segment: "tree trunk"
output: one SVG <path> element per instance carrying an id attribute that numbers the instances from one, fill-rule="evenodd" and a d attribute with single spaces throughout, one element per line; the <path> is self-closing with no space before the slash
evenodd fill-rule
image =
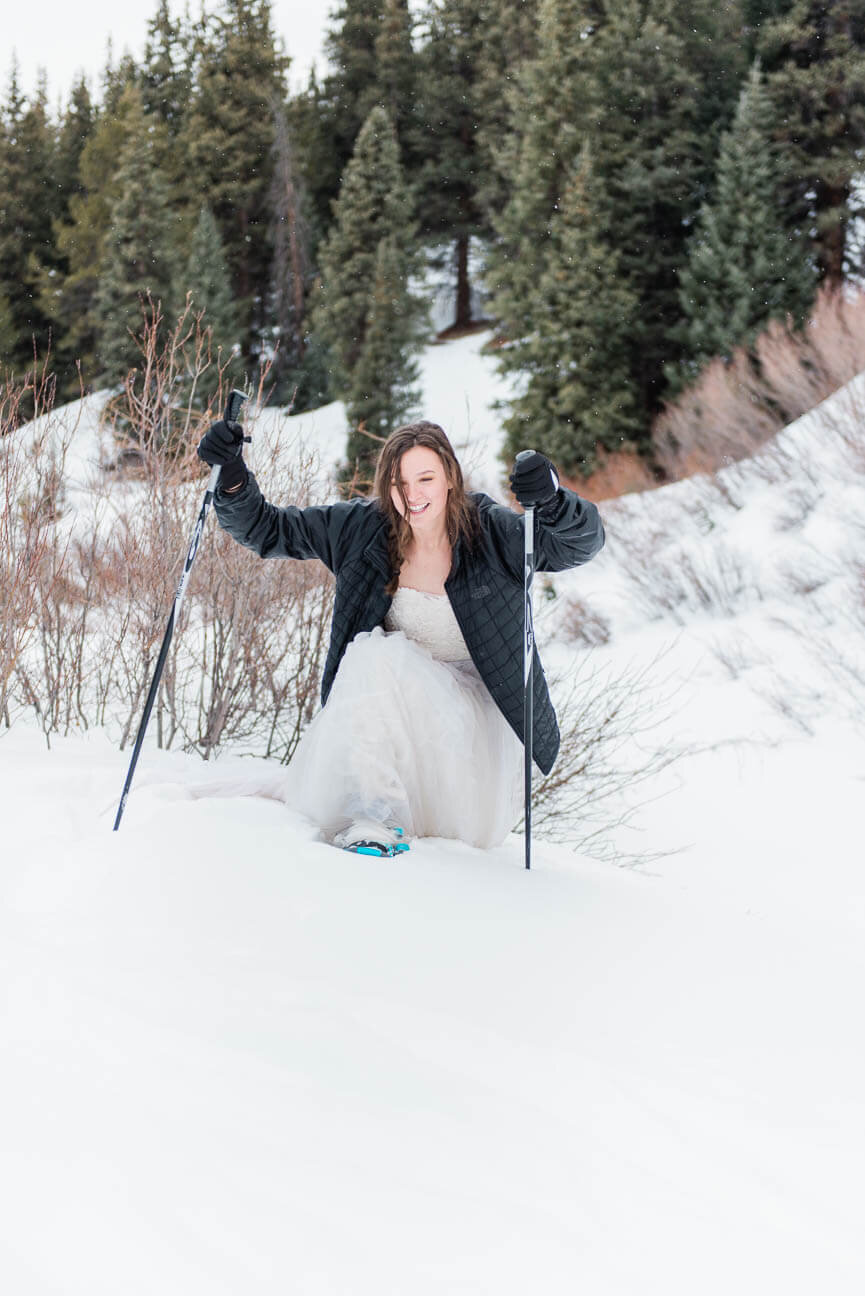
<path id="1" fill-rule="evenodd" d="M 846 227 L 845 216 L 849 201 L 849 186 L 844 185 L 835 187 L 821 182 L 818 186 L 816 203 L 818 224 L 823 213 L 834 213 L 834 219 L 819 232 L 817 239 L 817 257 L 820 281 L 838 288 L 843 281 Z"/>
<path id="2" fill-rule="evenodd" d="M 453 328 L 458 329 L 468 327 L 471 323 L 471 293 L 468 269 L 469 235 L 462 234 L 457 237 L 456 246 L 457 276 L 456 310 Z"/>

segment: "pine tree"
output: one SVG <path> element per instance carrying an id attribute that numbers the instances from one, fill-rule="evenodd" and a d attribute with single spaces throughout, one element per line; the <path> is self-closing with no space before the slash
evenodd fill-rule
<path id="1" fill-rule="evenodd" d="M 334 214 L 334 224 L 321 252 L 322 279 L 313 321 L 322 341 L 330 348 L 334 362 L 334 379 L 337 390 L 350 399 L 354 376 L 364 356 L 377 287 L 385 283 L 392 298 L 392 319 L 400 322 L 399 346 L 408 353 L 417 343 L 417 331 L 424 308 L 409 290 L 409 279 L 418 266 L 414 228 L 411 222 L 411 197 L 401 173 L 396 135 L 384 109 L 375 107 L 365 122 L 344 176 Z M 396 399 L 384 391 L 391 379 L 386 374 L 379 385 L 384 408 Z M 370 467 L 372 442 L 358 458 L 363 469 Z M 379 302 L 377 332 L 385 328 L 383 308 Z M 380 244 L 386 244 L 387 252 L 379 252 Z"/>
<path id="2" fill-rule="evenodd" d="M 551 221 L 559 195 L 578 158 L 595 115 L 596 89 L 594 75 L 595 47 L 605 20 L 601 5 L 593 0 L 541 0 L 536 54 L 526 62 L 517 77 L 511 105 L 512 130 L 501 155 L 500 170 L 508 179 L 509 200 L 493 221 L 497 239 L 490 251 L 486 279 L 492 295 L 492 310 L 504 335 L 515 339 L 532 328 L 533 293 L 544 267 Z"/>
<path id="3" fill-rule="evenodd" d="M 171 137 L 176 138 L 181 129 L 192 94 L 193 82 L 193 55 L 190 39 L 182 21 L 172 20 L 168 0 L 158 0 L 157 11 L 149 21 L 143 62 L 138 78 L 144 111 L 159 118 Z"/>
<path id="4" fill-rule="evenodd" d="M 14 323 L 10 304 L 4 293 L 0 289 L 0 376 L 5 377 L 9 369 L 13 367 L 14 350 L 16 341 Z"/>
<path id="5" fill-rule="evenodd" d="M 585 475 L 594 469 L 598 448 L 619 449 L 640 431 L 639 409 L 630 369 L 629 337 L 638 302 L 621 278 L 617 253 L 610 248 L 590 156 L 587 148 L 565 187 L 550 226 L 547 263 L 537 287 L 532 332 L 506 351 L 508 367 L 525 375 L 525 390 L 513 403 L 505 424 L 505 455 L 512 457 L 529 445 L 543 451 L 568 475 Z"/>
<path id="6" fill-rule="evenodd" d="M 103 245 L 94 305 L 94 322 L 97 330 L 98 368 L 101 381 L 109 386 L 122 382 L 130 369 L 138 365 L 140 358 L 136 337 L 141 332 L 143 313 L 161 304 L 164 315 L 170 318 L 174 306 L 172 288 L 176 276 L 169 201 L 166 187 L 154 162 L 154 124 L 143 115 L 138 90 L 130 89 L 126 93 L 130 100 L 127 141 L 120 156 L 117 177 L 117 195 L 110 209 L 110 224 Z"/>
<path id="7" fill-rule="evenodd" d="M 340 179 L 353 152 L 360 130 L 374 103 L 370 101 L 375 94 L 377 66 L 376 43 L 381 27 L 384 0 L 344 0 L 333 13 L 325 42 L 325 49 L 331 71 L 326 77 L 322 89 L 320 105 L 323 117 L 323 141 L 326 152 L 317 160 L 321 173 L 316 199 L 324 208 L 324 224 L 328 224 L 329 206 L 338 193 Z"/>
<path id="8" fill-rule="evenodd" d="M 471 321 L 471 287 L 469 277 L 469 239 L 488 231 L 477 197 L 482 183 L 482 156 L 477 143 L 477 97 L 479 68 L 484 39 L 482 0 L 439 0 L 427 13 L 427 38 L 421 54 L 421 116 L 424 123 L 421 146 L 423 157 L 418 183 L 421 232 L 428 238 L 440 242 L 444 239 L 453 242 L 456 292 L 453 328 L 465 328 Z"/>
<path id="9" fill-rule="evenodd" d="M 268 200 L 273 170 L 273 135 L 274 107 L 285 102 L 287 58 L 278 50 L 272 27 L 270 0 L 224 0 L 224 13 L 209 20 L 198 51 L 199 68 L 195 92 L 179 139 L 188 156 L 188 200 L 197 207 L 204 192 L 215 216 L 226 251 L 242 328 L 241 344 L 246 361 L 253 362 L 261 355 L 262 333 L 266 329 L 272 254 Z"/>
<path id="10" fill-rule="evenodd" d="M 292 107 L 292 125 L 297 127 L 298 160 L 305 176 L 316 223 L 323 232 L 329 228 L 341 177 L 353 152 L 361 127 L 374 106 L 385 108 L 396 131 L 404 173 L 411 184 L 418 164 L 417 61 L 412 39 L 414 24 L 407 0 L 344 0 L 333 13 L 325 44 L 330 71 L 320 86 L 313 77 L 307 90 Z"/>
<path id="11" fill-rule="evenodd" d="M 638 301 L 630 336 L 632 378 L 643 420 L 643 437 L 648 437 L 650 423 L 662 400 L 666 382 L 665 366 L 678 362 L 683 350 L 675 330 L 681 318 L 678 275 L 686 260 L 686 239 L 711 180 L 714 153 L 705 147 L 705 122 L 700 104 L 703 88 L 691 58 L 692 38 L 683 32 L 697 8 L 707 9 L 695 0 L 686 19 L 672 0 L 619 0 L 599 35 L 595 53 L 596 117 L 591 130 L 593 155 L 604 208 L 602 216 L 615 241 L 621 275 Z"/>
<path id="12" fill-rule="evenodd" d="M 838 285 L 847 273 L 863 267 L 851 265 L 848 248 L 850 225 L 862 212 L 862 203 L 854 197 L 855 179 L 861 174 L 865 132 L 865 0 L 848 0 L 844 3 L 818 3 L 814 0 L 789 0 L 783 3 L 750 5 L 759 24 L 754 42 L 766 73 L 768 90 L 776 110 L 776 136 L 786 163 L 785 206 L 798 219 L 812 219 L 816 228 L 816 260 L 820 277 Z"/>
<path id="13" fill-rule="evenodd" d="M 510 196 L 512 178 L 501 170 L 508 135 L 512 129 L 511 110 L 521 72 L 530 59 L 536 57 L 539 0 L 481 0 L 480 7 L 483 37 L 479 54 L 474 98 L 477 118 L 476 140 L 481 161 L 476 193 L 476 199 L 490 227 L 496 214 L 502 211 Z"/>
<path id="14" fill-rule="evenodd" d="M 6 300 L 14 339 L 8 359 L 15 368 L 25 369 L 33 363 L 34 347 L 43 357 L 50 344 L 50 324 L 38 297 L 38 257 L 43 257 L 51 265 L 57 264 L 52 222 L 60 210 L 59 194 L 54 177 L 56 134 L 47 112 L 47 88 L 43 77 L 30 103 L 20 92 L 16 67 L 14 63 L 0 121 L 0 291 Z"/>
<path id="15" fill-rule="evenodd" d="M 693 377 L 706 360 L 716 355 L 728 355 L 735 346 L 749 343 L 768 320 L 791 315 L 800 322 L 815 293 L 815 272 L 802 234 L 787 224 L 781 198 L 782 167 L 772 138 L 776 119 L 757 61 L 742 92 L 732 128 L 722 139 L 717 172 L 717 190 L 711 203 L 703 207 L 689 247 L 689 260 L 681 276 L 680 301 L 687 323 L 687 339 L 690 355 L 682 377 Z"/>
<path id="16" fill-rule="evenodd" d="M 412 184 L 419 161 L 417 154 L 418 115 L 417 106 L 419 66 L 412 42 L 414 23 L 407 0 L 384 0 L 374 43 L 374 80 L 359 107 L 364 111 L 362 121 L 375 105 L 386 110 L 395 130 L 400 150 L 401 163 L 407 180 Z"/>
<path id="17" fill-rule="evenodd" d="M 76 366 L 80 365 L 85 385 L 90 386 L 97 378 L 95 303 L 103 252 L 111 224 L 111 210 L 122 195 L 117 163 L 129 137 L 132 120 L 140 109 L 140 103 L 133 92 L 128 91 L 117 102 L 113 113 L 102 113 L 81 151 L 78 178 L 78 190 L 68 198 L 68 217 L 55 226 L 56 244 L 63 268 L 60 272 L 44 265 L 38 275 L 40 305 L 52 324 L 58 341 L 59 387 L 61 396 L 71 399 L 78 393 L 79 382 Z"/>
<path id="18" fill-rule="evenodd" d="M 324 349 L 309 332 L 309 301 L 314 278 L 307 196 L 304 181 L 297 168 L 287 113 L 280 109 L 276 114 L 274 145 L 275 162 L 270 201 L 273 224 L 272 240 L 274 249 L 271 292 L 272 335 L 269 343 L 275 357 L 269 374 L 274 400 L 291 401 L 296 413 L 325 403 L 332 397 Z"/>
<path id="19" fill-rule="evenodd" d="M 189 246 L 188 257 L 176 281 L 172 299 L 180 306 L 188 294 L 194 312 L 204 312 L 203 324 L 211 330 L 214 347 L 228 352 L 238 341 L 239 328 L 225 253 L 215 220 L 209 207 L 205 203 L 200 208 L 198 222 Z"/>
<path id="20" fill-rule="evenodd" d="M 81 158 L 85 145 L 95 129 L 97 117 L 86 79 L 82 76 L 73 83 L 68 104 L 60 122 L 55 163 L 55 177 L 61 202 L 59 219 L 64 220 L 68 219 L 70 199 L 81 192 L 83 187 L 80 175 Z"/>
<path id="21" fill-rule="evenodd" d="M 370 484 L 377 445 L 370 437 L 382 440 L 396 427 L 405 421 L 420 399 L 417 361 L 410 344 L 418 341 L 416 306 L 405 291 L 404 258 L 393 238 L 383 238 L 377 246 L 373 282 L 368 307 L 364 337 L 345 398 L 350 430 L 347 445 L 347 458 L 350 472 L 357 467 L 366 484 Z"/>

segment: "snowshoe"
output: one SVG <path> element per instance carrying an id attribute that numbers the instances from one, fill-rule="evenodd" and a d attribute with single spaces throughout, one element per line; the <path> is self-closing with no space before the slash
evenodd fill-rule
<path id="1" fill-rule="evenodd" d="M 409 843 L 401 840 L 404 836 L 404 830 L 399 827 L 391 828 L 372 820 L 358 820 L 334 839 L 334 844 L 345 850 L 355 853 L 383 857 L 393 857 L 409 850 Z"/>

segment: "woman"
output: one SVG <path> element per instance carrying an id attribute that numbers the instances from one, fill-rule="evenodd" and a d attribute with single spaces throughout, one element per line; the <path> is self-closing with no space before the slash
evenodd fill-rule
<path id="1" fill-rule="evenodd" d="M 322 682 L 322 708 L 303 736 L 286 774 L 285 801 L 315 822 L 326 840 L 362 853 L 395 854 L 413 836 L 455 837 L 482 848 L 500 843 L 518 817 L 521 794 L 523 719 L 523 518 L 481 493 L 466 493 L 460 466 L 442 428 L 425 420 L 395 430 L 384 443 L 377 463 L 374 497 L 305 508 L 275 506 L 265 501 L 241 457 L 242 433 L 238 425 L 214 424 L 199 445 L 199 457 L 222 468 L 214 506 L 221 525 L 237 540 L 263 557 L 320 558 L 337 577 L 330 645 Z M 515 465 L 510 484 L 519 503 L 535 509 L 537 571 L 563 570 L 590 560 L 603 546 L 604 532 L 595 506 L 560 486 L 550 461 L 535 451 Z M 558 727 L 537 653 L 534 666 L 534 759 L 545 774 L 552 768 L 559 746 Z"/>

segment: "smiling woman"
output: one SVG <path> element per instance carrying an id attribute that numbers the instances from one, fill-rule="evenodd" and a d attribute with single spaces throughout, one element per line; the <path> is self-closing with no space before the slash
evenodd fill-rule
<path id="1" fill-rule="evenodd" d="M 325 840 L 363 854 L 391 855 L 406 849 L 412 836 L 450 836 L 484 848 L 500 843 L 518 818 L 521 794 L 523 715 L 523 521 L 516 513 L 482 494 L 466 492 L 459 464 L 443 428 L 424 420 L 395 430 L 384 442 L 377 465 L 374 497 L 302 509 L 266 503 L 241 457 L 242 431 L 234 425 L 214 424 L 199 446 L 201 458 L 222 468 L 215 506 L 220 522 L 236 539 L 265 557 L 320 558 L 337 577 L 331 640 L 322 686 L 323 707 L 304 734 L 286 774 L 284 801 L 316 824 Z M 537 571 L 561 570 L 588 561 L 603 545 L 603 529 L 595 506 L 560 486 L 552 465 L 541 454 L 529 453 L 515 466 L 510 482 L 520 504 L 535 509 Z M 544 774 L 552 768 L 559 746 L 558 728 L 539 659 L 535 653 L 533 755 Z"/>

